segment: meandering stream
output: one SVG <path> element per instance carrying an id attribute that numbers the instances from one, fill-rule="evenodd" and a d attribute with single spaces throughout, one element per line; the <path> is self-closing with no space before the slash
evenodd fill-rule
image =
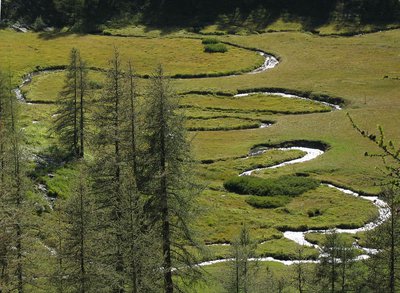
<path id="1" fill-rule="evenodd" d="M 361 227 L 356 229 L 335 229 L 339 233 L 347 233 L 354 234 L 358 232 L 372 230 L 387 220 L 390 216 L 390 211 L 386 203 L 376 197 L 366 196 L 362 196 L 350 190 L 345 189 L 329 184 L 324 185 L 338 190 L 349 196 L 359 197 L 365 200 L 371 201 L 379 210 L 379 216 L 375 221 L 368 223 Z M 262 171 L 266 169 L 274 169 L 283 167 L 289 165 L 301 163 L 315 159 L 325 153 L 321 149 L 298 146 L 283 148 L 275 148 L 282 151 L 299 150 L 306 153 L 303 157 L 267 167 L 250 170 L 243 172 L 238 176 L 248 176 L 256 172 Z M 325 230 L 314 230 L 310 229 L 302 232 L 296 231 L 285 231 L 282 236 L 300 245 L 317 248 L 321 253 L 322 250 L 320 246 L 309 242 L 305 239 L 306 234 L 315 232 L 324 233 L 329 232 Z M 251 92 L 234 95 L 234 97 L 244 97 L 257 94 L 269 96 L 277 96 L 286 98 L 308 100 L 320 103 L 330 107 L 334 110 L 341 110 L 341 106 L 322 101 L 316 101 L 308 98 L 286 93 L 276 92 Z M 257 53 L 265 58 L 264 63 L 258 68 L 247 74 L 258 74 L 275 67 L 279 64 L 279 61 L 273 56 L 261 51 Z M 60 69 L 55 70 L 44 70 L 27 74 L 23 79 L 20 85 L 14 90 L 16 98 L 23 103 L 27 103 L 22 91 L 22 87 L 31 82 L 33 76 L 39 74 L 47 72 L 56 72 Z M 278 262 L 286 265 L 290 265 L 298 263 L 317 263 L 319 260 L 282 260 L 271 257 L 258 258 L 250 259 L 250 261 L 255 260 L 263 262 L 266 261 Z M 356 243 L 353 245 L 359 249 L 363 250 L 365 254 L 357 257 L 357 259 L 363 259 L 368 258 L 368 254 L 373 254 L 378 252 L 374 249 L 363 248 Z M 234 260 L 230 258 L 226 258 L 199 263 L 198 266 L 206 266 L 224 262 L 228 262 Z M 43 193 L 44 197 L 49 203 L 51 208 L 54 203 L 54 199 L 48 197 L 46 187 L 42 184 L 38 184 L 38 189 Z M 266 150 L 262 150 L 251 153 L 250 156 L 262 154 Z M 259 128 L 265 128 L 271 125 L 263 122 Z M 212 244 L 213 246 L 220 245 L 230 245 L 228 244 Z M 53 254 L 57 252 L 51 251 Z"/>
<path id="2" fill-rule="evenodd" d="M 359 232 L 372 230 L 382 224 L 390 217 L 390 210 L 387 204 L 376 196 L 362 196 L 353 191 L 335 186 L 332 184 L 327 184 L 323 183 L 322 185 L 335 189 L 349 196 L 355 196 L 370 201 L 378 208 L 379 214 L 378 218 L 374 221 L 370 222 L 359 228 L 351 229 L 334 229 L 338 233 L 344 233 L 355 234 Z M 239 174 L 239 176 L 248 176 L 255 172 L 262 171 L 262 170 L 279 168 L 288 165 L 300 163 L 312 160 L 322 155 L 325 152 L 317 148 L 295 147 L 291 147 L 287 148 L 275 148 L 279 150 L 287 151 L 292 150 L 300 150 L 306 153 L 303 157 L 267 167 L 250 170 Z M 330 233 L 331 230 L 323 230 L 311 229 L 304 231 L 285 231 L 282 236 L 300 245 L 316 248 L 320 251 L 320 257 L 322 252 L 322 248 L 315 244 L 308 242 L 305 238 L 307 233 Z M 259 258 L 249 259 L 250 261 L 254 260 L 264 262 L 278 262 L 287 265 L 291 265 L 299 263 L 318 263 L 320 260 L 283 260 L 270 257 Z M 367 259 L 370 254 L 375 254 L 379 251 L 375 249 L 361 247 L 358 243 L 353 243 L 354 247 L 364 251 L 365 254 L 357 256 L 356 260 Z M 221 259 L 199 263 L 198 266 L 206 266 L 224 262 L 232 261 L 234 259 L 229 258 L 225 259 Z M 265 152 L 267 150 L 261 150 L 250 154 L 250 156 L 259 155 Z M 213 244 L 216 245 L 230 245 L 225 243 L 226 244 Z"/>

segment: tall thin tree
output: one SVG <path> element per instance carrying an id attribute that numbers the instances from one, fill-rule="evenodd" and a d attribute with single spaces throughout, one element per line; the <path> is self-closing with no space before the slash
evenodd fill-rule
<path id="1" fill-rule="evenodd" d="M 97 159 L 95 171 L 95 177 L 96 190 L 99 195 L 98 202 L 101 207 L 104 218 L 104 229 L 109 231 L 108 239 L 105 245 L 104 263 L 114 266 L 114 282 L 111 287 L 113 292 L 125 292 L 125 266 L 123 254 L 124 250 L 124 222 L 126 203 L 126 198 L 124 193 L 123 184 L 122 168 L 123 158 L 121 147 L 123 139 L 122 125 L 123 103 L 124 75 L 122 70 L 120 57 L 117 49 L 115 49 L 113 58 L 110 61 L 110 68 L 107 73 L 107 77 L 105 87 L 99 102 L 99 109 L 96 115 L 97 126 L 99 131 L 97 137 L 96 143 L 97 147 Z"/>
<path id="2" fill-rule="evenodd" d="M 64 87 L 60 94 L 58 111 L 59 115 L 56 121 L 54 128 L 55 132 L 59 135 L 61 141 L 69 152 L 76 158 L 84 156 L 84 152 L 85 110 L 85 100 L 87 93 L 87 71 L 86 64 L 80 56 L 79 49 L 73 48 L 70 54 L 70 63 L 67 69 Z"/>
<path id="3" fill-rule="evenodd" d="M 190 176 L 192 172 L 189 168 L 191 164 L 190 148 L 186 138 L 184 123 L 184 118 L 178 111 L 178 98 L 174 95 L 168 79 L 164 75 L 163 69 L 160 65 L 154 73 L 147 89 L 144 116 L 144 142 L 146 146 L 145 159 L 145 172 L 148 179 L 146 192 L 151 195 L 147 207 L 156 224 L 156 228 L 160 229 L 162 249 L 163 270 L 164 292 L 169 293 L 174 292 L 174 283 L 172 277 L 173 269 L 184 266 L 188 271 L 193 258 L 185 248 L 184 243 L 194 244 L 190 231 L 190 216 L 193 211 L 195 188 Z M 175 272 L 179 274 L 179 269 Z"/>

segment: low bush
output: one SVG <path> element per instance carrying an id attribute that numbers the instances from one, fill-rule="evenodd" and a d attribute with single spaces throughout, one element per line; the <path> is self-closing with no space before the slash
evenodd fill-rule
<path id="1" fill-rule="evenodd" d="M 202 40 L 202 44 L 206 45 L 207 44 L 217 44 L 221 42 L 218 39 L 214 38 L 205 38 Z"/>
<path id="2" fill-rule="evenodd" d="M 46 26 L 46 25 L 43 20 L 41 16 L 40 16 L 38 17 L 37 17 L 32 26 L 33 30 L 37 32 L 40 31 L 42 31 Z"/>
<path id="3" fill-rule="evenodd" d="M 276 195 L 297 196 L 309 190 L 314 189 L 320 185 L 319 181 L 308 177 L 301 177 L 286 175 L 278 178 L 266 179 L 250 176 L 233 177 L 224 182 L 224 186 L 228 191 L 240 194 L 247 194 L 261 196 L 272 196 Z"/>
<path id="4" fill-rule="evenodd" d="M 228 49 L 226 45 L 222 43 L 219 43 L 215 44 L 208 44 L 204 46 L 204 51 L 208 53 L 224 53 L 228 51 Z"/>
<path id="5" fill-rule="evenodd" d="M 321 216 L 323 213 L 320 209 L 316 208 L 314 208 L 309 210 L 308 209 L 307 213 L 309 217 L 314 217 Z"/>
<path id="6" fill-rule="evenodd" d="M 93 90 L 98 89 L 102 89 L 103 87 L 103 85 L 99 82 L 91 80 L 90 80 L 88 84 L 89 88 Z"/>
<path id="7" fill-rule="evenodd" d="M 266 197 L 252 196 L 248 198 L 247 197 L 246 201 L 248 204 L 256 208 L 276 208 L 284 206 L 290 202 L 291 198 L 287 196 Z"/>

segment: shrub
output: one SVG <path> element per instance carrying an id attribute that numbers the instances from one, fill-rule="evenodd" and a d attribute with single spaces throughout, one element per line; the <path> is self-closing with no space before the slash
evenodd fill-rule
<path id="1" fill-rule="evenodd" d="M 96 81 L 91 80 L 88 85 L 90 89 L 102 89 L 103 87 L 104 86 L 100 83 Z"/>
<path id="2" fill-rule="evenodd" d="M 39 31 L 43 30 L 46 26 L 46 25 L 43 20 L 41 16 L 37 17 L 32 26 L 34 31 Z"/>
<path id="3" fill-rule="evenodd" d="M 224 53 L 228 51 L 228 49 L 226 45 L 222 43 L 219 43 L 215 44 L 209 44 L 205 45 L 204 51 L 208 53 Z"/>
<path id="4" fill-rule="evenodd" d="M 247 197 L 246 201 L 248 204 L 256 208 L 276 208 L 284 206 L 290 202 L 291 198 L 286 196 L 266 197 L 252 196 L 248 198 Z"/>
<path id="5" fill-rule="evenodd" d="M 217 44 L 221 42 L 218 39 L 214 38 L 205 38 L 202 40 L 202 44 L 206 45 L 207 44 Z"/>
<path id="6" fill-rule="evenodd" d="M 308 177 L 301 177 L 286 175 L 278 178 L 270 179 L 266 179 L 250 176 L 233 177 L 224 182 L 224 186 L 228 191 L 240 194 L 248 194 L 262 196 L 287 195 L 288 196 L 297 196 L 309 190 L 314 189 L 319 186 L 320 183 L 316 180 Z"/>
<path id="7" fill-rule="evenodd" d="M 314 217 L 321 216 L 323 213 L 320 209 L 316 208 L 312 209 L 311 209 L 307 211 L 308 216 L 310 217 Z"/>

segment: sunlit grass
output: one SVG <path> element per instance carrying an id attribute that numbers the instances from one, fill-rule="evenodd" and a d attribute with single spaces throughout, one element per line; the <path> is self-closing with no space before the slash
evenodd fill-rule
<path id="1" fill-rule="evenodd" d="M 130 60 L 134 62 L 137 73 L 142 74 L 150 74 L 158 64 L 163 64 L 165 71 L 168 75 L 183 74 L 222 74 L 228 72 L 250 70 L 263 64 L 263 58 L 255 52 L 229 46 L 229 51 L 223 54 L 206 54 L 200 39 L 183 39 L 159 38 L 155 39 L 139 38 L 124 38 L 90 35 L 42 35 L 34 33 L 19 34 L 10 31 L 0 30 L 0 63 L 13 72 L 15 80 L 25 74 L 39 68 L 62 65 L 67 65 L 70 50 L 74 47 L 80 49 L 82 56 L 91 67 L 108 68 L 108 61 L 117 47 L 120 52 L 121 56 L 125 61 Z"/>
<path id="2" fill-rule="evenodd" d="M 240 97 L 232 97 L 208 95 L 187 95 L 182 98 L 181 103 L 188 106 L 198 107 L 204 109 L 229 111 L 244 112 L 258 112 L 281 113 L 289 114 L 302 113 L 325 112 L 331 111 L 331 108 L 327 106 L 317 102 L 306 100 L 259 94 Z"/>

